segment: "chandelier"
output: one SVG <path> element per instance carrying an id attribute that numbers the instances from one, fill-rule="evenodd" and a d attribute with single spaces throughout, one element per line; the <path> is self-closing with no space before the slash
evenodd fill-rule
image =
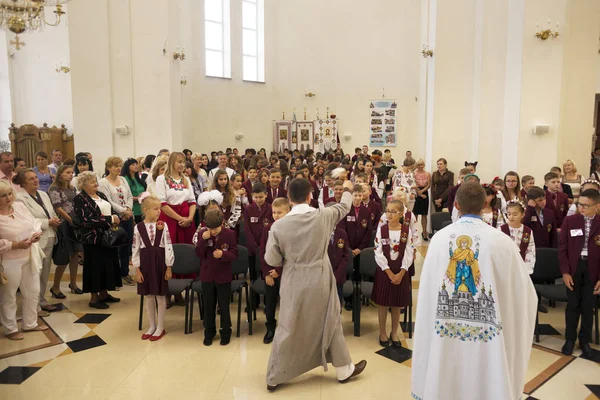
<path id="1" fill-rule="evenodd" d="M 59 25 L 61 21 L 61 16 L 65 14 L 61 6 L 70 0 L 0 0 L 0 27 L 7 29 L 15 34 L 19 34 L 29 30 L 35 30 L 44 25 L 55 26 Z M 55 21 L 51 22 L 46 21 L 45 12 L 45 7 L 54 7 Z"/>

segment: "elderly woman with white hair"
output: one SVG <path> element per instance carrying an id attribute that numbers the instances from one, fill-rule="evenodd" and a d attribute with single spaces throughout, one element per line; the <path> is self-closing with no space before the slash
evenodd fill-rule
<path id="1" fill-rule="evenodd" d="M 44 255 L 38 244 L 42 235 L 41 224 L 28 210 L 24 204 L 15 201 L 15 195 L 12 187 L 7 181 L 0 181 L 0 258 L 2 266 L 2 279 L 3 283 L 0 287 L 0 319 L 7 338 L 13 340 L 21 340 L 25 337 L 19 332 L 16 315 L 17 307 L 16 293 L 19 288 L 23 297 L 22 314 L 22 328 L 23 332 L 36 331 L 42 331 L 49 328 L 44 325 L 38 325 L 38 309 L 40 285 L 40 272 Z"/>
<path id="2" fill-rule="evenodd" d="M 83 276 L 83 292 L 91 295 L 89 307 L 99 309 L 106 309 L 110 306 L 106 303 L 115 303 L 121 300 L 112 296 L 107 291 L 116 289 L 116 287 L 122 285 L 117 247 L 105 247 L 101 244 L 103 232 L 119 224 L 120 220 L 107 198 L 98 188 L 97 176 L 94 172 L 88 171 L 78 175 L 78 189 L 80 193 L 74 197 L 74 206 L 76 218 L 81 230 L 81 240 L 83 244 L 84 255 Z"/>

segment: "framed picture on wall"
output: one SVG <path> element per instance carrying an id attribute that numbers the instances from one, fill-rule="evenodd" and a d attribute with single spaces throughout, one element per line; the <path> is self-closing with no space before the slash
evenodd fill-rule
<path id="1" fill-rule="evenodd" d="M 283 151 L 283 149 L 290 148 L 291 143 L 292 121 L 274 121 L 274 126 L 273 147 L 275 151 Z"/>

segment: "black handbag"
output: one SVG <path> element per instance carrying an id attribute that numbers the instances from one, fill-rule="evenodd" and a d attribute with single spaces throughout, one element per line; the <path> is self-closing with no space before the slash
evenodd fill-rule
<path id="1" fill-rule="evenodd" d="M 57 241 L 53 248 L 52 259 L 55 265 L 65 265 L 69 264 L 71 255 L 69 250 L 73 247 L 67 241 L 71 240 L 68 223 L 67 221 L 62 221 L 58 228 L 56 232 L 57 237 Z"/>
<path id="2" fill-rule="evenodd" d="M 102 247 L 118 247 L 123 245 L 128 242 L 128 235 L 122 227 L 116 226 L 112 226 L 112 227 L 102 232 L 100 243 Z"/>

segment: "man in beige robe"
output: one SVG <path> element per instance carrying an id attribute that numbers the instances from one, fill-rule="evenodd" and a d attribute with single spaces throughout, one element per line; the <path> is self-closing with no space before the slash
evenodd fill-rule
<path id="1" fill-rule="evenodd" d="M 335 279 L 328 256 L 327 249 L 334 228 L 350 211 L 352 200 L 351 191 L 353 186 L 349 180 L 344 183 L 344 193 L 340 203 L 324 209 L 315 209 L 309 206 L 312 188 L 310 182 L 304 179 L 295 179 L 290 183 L 288 194 L 293 206 L 292 210 L 283 218 L 274 223 L 269 234 L 264 260 L 271 266 L 283 265 L 283 269 L 280 291 L 280 311 L 267 372 L 267 388 L 272 391 L 279 385 L 321 365 L 327 372 L 327 362 L 332 363 L 336 370 L 338 380 L 343 383 L 362 372 L 366 366 L 366 360 L 353 365 L 343 334 L 340 316 L 340 304 L 337 292 Z"/>

